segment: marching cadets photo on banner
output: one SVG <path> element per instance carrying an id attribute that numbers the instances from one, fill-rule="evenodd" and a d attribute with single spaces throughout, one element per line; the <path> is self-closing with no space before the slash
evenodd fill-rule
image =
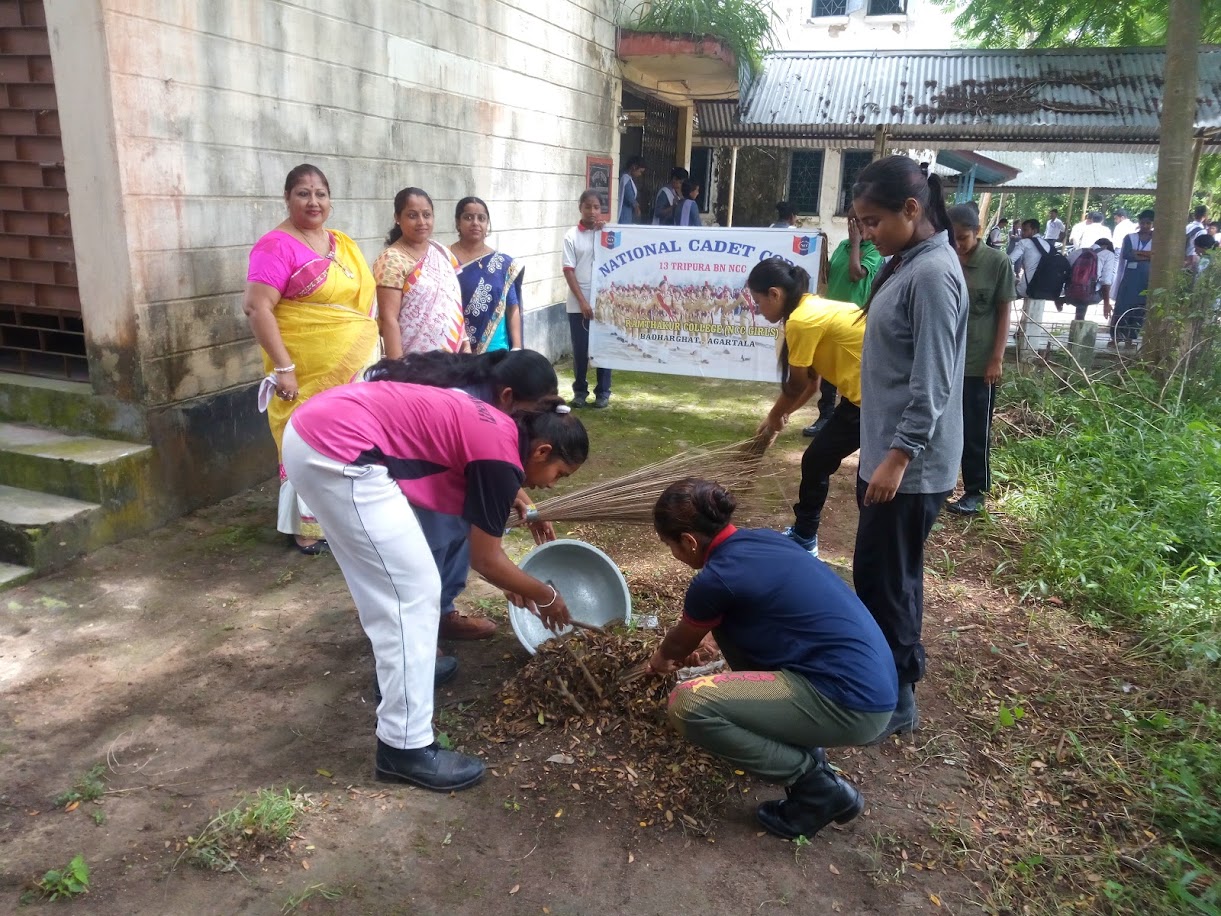
<path id="1" fill-rule="evenodd" d="M 590 327 L 590 358 L 595 367 L 741 380 L 776 381 L 779 325 L 765 321 L 744 284 L 752 268 L 760 261 L 775 255 L 804 267 L 816 281 L 819 272 L 820 242 L 817 234 L 784 229 L 692 228 L 623 225 L 602 228 L 595 247 L 591 301 L 595 315 Z"/>

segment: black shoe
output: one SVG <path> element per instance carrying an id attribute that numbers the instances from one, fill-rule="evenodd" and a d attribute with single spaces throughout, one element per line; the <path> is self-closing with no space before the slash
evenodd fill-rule
<path id="1" fill-rule="evenodd" d="M 829 423 L 830 415 L 820 416 L 816 422 L 802 429 L 802 435 L 807 438 L 813 438 Z"/>
<path id="2" fill-rule="evenodd" d="M 574 397 L 567 403 L 570 408 L 578 409 L 586 407 L 588 403 L 588 396 Z"/>
<path id="3" fill-rule="evenodd" d="M 609 395 L 595 397 L 592 407 L 596 409 L 604 409 L 609 407 Z"/>
<path id="4" fill-rule="evenodd" d="M 892 735 L 913 732 L 919 728 L 919 717 L 913 684 L 899 684 L 898 704 L 889 722 L 877 738 L 870 742 L 870 746 L 875 746 L 880 744 Z"/>
<path id="5" fill-rule="evenodd" d="M 976 515 L 982 512 L 986 498 L 981 494 L 965 494 L 956 501 L 947 503 L 945 507 L 948 512 L 965 516 Z"/>
<path id="6" fill-rule="evenodd" d="M 303 546 L 297 543 L 295 537 L 290 536 L 290 540 L 297 551 L 304 555 L 311 556 L 327 555 L 331 553 L 328 542 L 324 539 L 319 539 L 312 544 Z"/>
<path id="7" fill-rule="evenodd" d="M 375 778 L 381 781 L 394 782 L 403 782 L 440 792 L 458 791 L 473 786 L 481 780 L 485 772 L 485 764 L 478 758 L 443 749 L 435 742 L 425 748 L 406 750 L 392 748 L 378 738 L 376 755 Z"/>
<path id="8" fill-rule="evenodd" d="M 434 686 L 440 686 L 446 683 L 456 675 L 459 665 L 455 656 L 438 656 L 435 663 L 434 676 Z M 380 704 L 382 697 L 379 684 L 377 680 L 376 672 L 374 672 L 374 694 L 376 703 Z"/>
<path id="9" fill-rule="evenodd" d="M 814 767 L 792 785 L 786 788 L 786 799 L 763 802 L 757 809 L 757 819 L 772 834 L 791 840 L 799 836 L 813 838 L 823 827 L 832 822 L 844 824 L 859 816 L 864 808 L 863 800 L 857 789 L 837 774 L 825 762 Z"/>

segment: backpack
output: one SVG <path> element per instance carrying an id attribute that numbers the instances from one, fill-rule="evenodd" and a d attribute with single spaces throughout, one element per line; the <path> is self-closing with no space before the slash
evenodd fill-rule
<path id="1" fill-rule="evenodd" d="M 1098 271 L 1098 258 L 1096 252 L 1090 247 L 1081 251 L 1071 265 L 1069 278 L 1065 288 L 1064 299 L 1072 305 L 1092 305 L 1101 300 L 1097 289 Z"/>
<path id="2" fill-rule="evenodd" d="M 1071 268 L 1065 255 L 1050 247 L 1044 249 L 1036 239 L 1031 239 L 1043 254 L 1033 275 L 1027 281 L 1026 297 L 1031 299 L 1052 300 L 1060 297 L 1071 272 Z"/>

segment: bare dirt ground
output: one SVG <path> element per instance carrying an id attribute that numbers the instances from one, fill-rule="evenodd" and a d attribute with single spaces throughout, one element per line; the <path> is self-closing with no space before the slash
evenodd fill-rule
<path id="1" fill-rule="evenodd" d="M 727 806 L 711 837 L 689 836 L 678 826 L 641 828 L 635 816 L 573 789 L 562 772 L 522 790 L 518 769 L 564 748 L 546 729 L 511 750 L 494 747 L 488 760 L 499 772 L 471 791 L 447 797 L 372 781 L 372 659 L 334 560 L 298 556 L 267 527 L 276 494 L 270 483 L 141 538 L 96 552 L 65 571 L 0 596 L 0 898 L 13 908 L 30 881 L 81 852 L 92 868 L 91 892 L 74 906 L 91 913 L 280 913 L 293 895 L 322 886 L 342 894 L 332 901 L 315 894 L 295 908 L 308 913 L 834 913 L 963 912 L 979 893 L 972 877 L 947 863 L 930 827 L 972 810 L 964 757 L 941 732 L 952 715 L 935 661 L 921 697 L 925 726 L 916 742 L 835 753 L 834 759 L 867 795 L 867 813 L 845 829 L 829 828 L 803 848 L 759 834 L 752 808 L 777 791 L 761 784 Z M 224 875 L 178 863 L 184 839 L 256 789 L 288 787 L 305 791 L 313 802 L 289 850 Z M 492 641 L 455 645 L 463 671 L 438 697 L 443 727 L 461 704 L 492 693 L 525 657 L 506 625 Z M 628 572 L 660 566 L 684 576 L 644 531 L 583 528 L 574 531 L 609 548 Z M 821 537 L 826 555 L 848 557 L 856 521 L 850 486 L 854 466 L 838 475 Z M 68 813 L 52 801 L 97 762 L 106 763 L 106 796 Z M 933 659 L 961 609 L 947 605 L 929 616 L 928 637 Z M 499 596 L 478 584 L 463 597 L 466 606 L 499 611 Z"/>
<path id="2" fill-rule="evenodd" d="M 449 645 L 463 668 L 438 695 L 438 725 L 495 770 L 478 788 L 449 797 L 373 781 L 372 659 L 335 561 L 298 555 L 270 528 L 276 491 L 270 482 L 153 533 L 94 553 L 62 572 L 0 595 L 0 909 L 15 909 L 32 880 L 82 853 L 92 869 L 89 895 L 65 905 L 94 914 L 700 914 L 978 912 L 995 896 L 993 850 L 1002 871 L 1064 822 L 1033 818 L 1052 809 L 1088 820 L 1091 800 L 1042 793 L 1038 783 L 1065 758 L 1058 723 L 1039 719 L 1032 704 L 1027 734 L 1052 744 L 1040 757 L 1014 765 L 995 724 L 998 705 L 1055 681 L 1088 708 L 1119 682 L 1106 667 L 1115 647 L 1054 627 L 991 581 L 997 560 L 969 525 L 946 519 L 929 541 L 925 633 L 931 666 L 920 696 L 923 727 L 914 740 L 830 754 L 867 797 L 867 813 L 845 828 L 828 828 L 806 846 L 782 842 L 758 830 L 753 808 L 778 790 L 757 783 L 724 806 L 712 835 L 701 836 L 659 816 L 647 827 L 629 805 L 612 805 L 545 758 L 570 748 L 566 735 L 545 725 L 515 745 L 478 742 L 471 719 L 526 658 L 506 624 L 492 641 Z M 751 428 L 771 392 L 742 407 L 740 389 L 704 382 L 697 395 L 653 379 L 635 390 L 636 412 L 611 410 L 600 422 L 626 453 L 582 472 L 578 485 L 665 448 L 655 429 L 681 437 L 674 408 L 731 438 Z M 184 843 L 215 816 L 261 788 L 305 792 L 311 803 L 287 849 L 223 874 L 200 870 L 183 860 Z M 569 531 L 606 549 L 629 574 L 688 578 L 647 530 L 583 524 Z M 857 517 L 851 460 L 835 478 L 820 537 L 824 556 L 846 562 L 851 554 Z M 783 526 L 795 491 L 802 440 L 790 431 L 771 453 L 784 468 L 768 507 L 739 522 Z M 97 764 L 104 764 L 105 795 L 70 811 L 54 800 Z M 485 585 L 472 583 L 460 606 L 502 617 L 503 598 Z M 1021 907 L 1021 886 L 1005 899 Z M 1025 781 L 1011 789 L 1007 769 Z"/>

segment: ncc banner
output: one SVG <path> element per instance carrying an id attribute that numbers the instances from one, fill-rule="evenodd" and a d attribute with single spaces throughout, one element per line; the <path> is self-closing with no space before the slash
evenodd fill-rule
<path id="1" fill-rule="evenodd" d="M 663 227 L 665 226 L 606 226 L 596 240 L 591 296 L 594 314 L 590 329 L 590 358 L 596 367 L 743 380 L 775 381 L 779 325 L 764 320 L 744 284 L 756 263 L 775 255 L 805 268 L 815 283 L 820 265 L 819 236 L 786 229 Z"/>

